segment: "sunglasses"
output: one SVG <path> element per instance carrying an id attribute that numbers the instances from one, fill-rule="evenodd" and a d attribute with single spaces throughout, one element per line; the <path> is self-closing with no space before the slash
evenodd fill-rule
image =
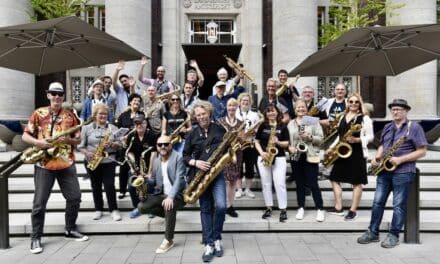
<path id="1" fill-rule="evenodd" d="M 351 104 L 359 104 L 360 102 L 361 101 L 357 101 L 349 100 L 348 102 Z"/>
<path id="2" fill-rule="evenodd" d="M 64 96 L 64 93 L 62 92 L 54 92 L 52 91 L 48 93 L 55 97 L 56 96 L 58 95 L 60 97 Z"/>
<path id="3" fill-rule="evenodd" d="M 180 99 L 178 98 L 171 98 L 171 101 L 180 101 Z"/>
<path id="4" fill-rule="evenodd" d="M 167 147 L 171 144 L 169 143 L 157 143 L 157 146 L 160 147 Z"/>

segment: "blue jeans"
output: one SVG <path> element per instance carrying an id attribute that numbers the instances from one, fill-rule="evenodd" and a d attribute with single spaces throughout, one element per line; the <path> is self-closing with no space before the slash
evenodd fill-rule
<path id="1" fill-rule="evenodd" d="M 221 240 L 221 235 L 223 228 L 223 224 L 225 219 L 226 203 L 226 189 L 224 176 L 222 171 L 213 181 L 206 190 L 201 196 L 199 200 L 201 213 L 201 220 L 203 236 L 203 243 L 206 245 L 213 245 L 215 240 Z"/>
<path id="2" fill-rule="evenodd" d="M 369 229 L 372 232 L 377 236 L 379 233 L 379 228 L 383 215 L 386 202 L 391 191 L 393 192 L 393 215 L 389 232 L 399 238 L 399 233 L 405 222 L 407 207 L 407 200 L 410 187 L 415 178 L 416 173 L 382 173 L 377 178 L 377 184 L 373 204 L 371 219 Z"/>

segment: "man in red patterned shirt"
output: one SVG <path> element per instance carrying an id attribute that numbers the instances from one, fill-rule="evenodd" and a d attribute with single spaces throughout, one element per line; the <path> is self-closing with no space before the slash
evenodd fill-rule
<path id="1" fill-rule="evenodd" d="M 70 111 L 62 108 L 62 104 L 64 99 L 64 90 L 61 83 L 55 82 L 50 84 L 47 94 L 51 106 L 39 108 L 33 112 L 26 127 L 22 138 L 26 142 L 41 149 L 46 150 L 55 146 L 59 151 L 57 155 L 53 156 L 48 155 L 36 163 L 34 177 L 35 188 L 31 220 L 32 224 L 31 245 L 30 251 L 35 254 L 43 251 L 41 244 L 41 237 L 43 233 L 44 221 L 47 202 L 56 179 L 62 193 L 66 200 L 65 219 L 65 237 L 74 239 L 77 241 L 87 241 L 88 237 L 78 232 L 76 228 L 76 222 L 81 200 L 81 193 L 76 173 L 74 150 L 74 145 L 80 144 L 80 132 L 77 131 L 71 134 L 61 136 L 54 142 L 49 142 L 51 138 L 69 129 L 78 125 L 78 118 Z"/>

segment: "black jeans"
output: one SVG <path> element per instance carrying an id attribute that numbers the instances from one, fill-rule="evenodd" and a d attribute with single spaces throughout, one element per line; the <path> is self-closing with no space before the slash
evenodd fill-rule
<path id="1" fill-rule="evenodd" d="M 244 175 L 246 179 L 253 179 L 254 177 L 254 168 L 256 164 L 257 160 L 257 152 L 255 148 L 253 147 L 249 147 L 244 150 L 243 151 L 243 156 L 242 154 L 243 160 L 244 165 L 245 163 L 245 173 L 243 173 L 243 168 L 240 177 L 241 179 L 243 176 Z M 258 171 L 258 166 L 257 169 Z"/>
<path id="2" fill-rule="evenodd" d="M 103 163 L 99 164 L 97 168 L 93 171 L 87 170 L 90 177 L 94 203 L 96 211 L 103 211 L 104 204 L 103 200 L 102 191 L 102 185 L 104 185 L 104 191 L 105 191 L 108 204 L 109 211 L 118 210 L 116 199 L 115 183 L 115 162 L 109 163 Z"/>
<path id="3" fill-rule="evenodd" d="M 32 212 L 31 214 L 32 230 L 31 238 L 38 238 L 42 237 L 45 218 L 46 206 L 54 184 L 56 178 L 64 198 L 66 199 L 65 218 L 65 230 L 70 231 L 76 229 L 76 222 L 81 200 L 81 193 L 76 173 L 76 169 L 75 164 L 65 169 L 59 170 L 49 170 L 36 166 L 35 167 L 34 183 L 35 187 Z"/>
<path id="4" fill-rule="evenodd" d="M 162 201 L 166 198 L 166 195 L 147 195 L 147 199 L 143 202 L 139 202 L 138 206 L 138 210 L 143 214 L 152 214 L 161 217 L 165 217 L 165 238 L 170 241 L 174 238 L 174 234 L 176 221 L 176 217 L 177 211 L 183 208 L 185 204 L 182 199 L 176 198 L 174 200 L 174 205 L 172 209 L 165 211 L 162 205 Z"/>
<path id="5" fill-rule="evenodd" d="M 125 165 L 120 166 L 119 177 L 119 191 L 121 194 L 125 194 L 127 191 L 127 186 L 129 175 L 130 168 L 128 164 L 126 163 L 123 164 Z"/>
<path id="6" fill-rule="evenodd" d="M 306 187 L 311 189 L 312 195 L 315 205 L 317 209 L 323 209 L 323 201 L 321 192 L 319 187 L 317 178 L 319 169 L 318 164 L 306 162 L 306 155 L 301 155 L 299 161 L 293 161 L 293 171 L 295 172 L 296 182 L 296 188 L 298 205 L 300 208 L 305 206 L 305 197 Z"/>

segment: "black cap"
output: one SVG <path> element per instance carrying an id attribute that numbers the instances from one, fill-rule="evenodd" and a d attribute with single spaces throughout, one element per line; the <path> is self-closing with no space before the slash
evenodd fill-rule
<path id="1" fill-rule="evenodd" d="M 135 123 L 142 122 L 145 120 L 145 115 L 143 114 L 136 114 L 133 119 L 134 124 Z"/>
<path id="2" fill-rule="evenodd" d="M 393 99 L 393 100 L 389 105 L 388 103 L 388 108 L 390 109 L 395 106 L 399 106 L 404 108 L 408 110 L 412 109 L 411 108 L 408 104 L 406 100 L 402 99 Z"/>

